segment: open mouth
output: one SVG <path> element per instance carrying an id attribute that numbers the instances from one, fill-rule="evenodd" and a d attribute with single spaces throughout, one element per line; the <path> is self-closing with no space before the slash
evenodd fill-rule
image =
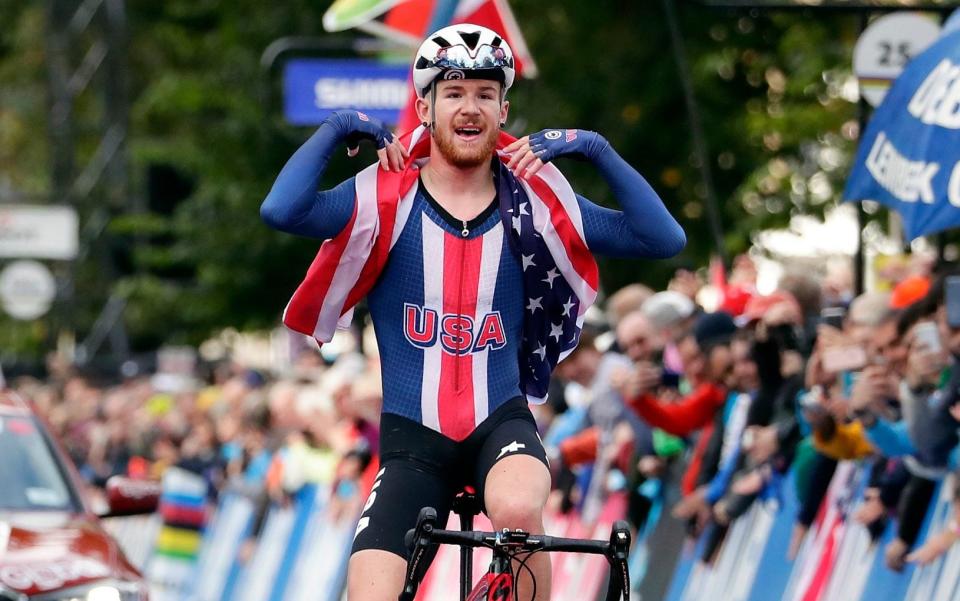
<path id="1" fill-rule="evenodd" d="M 455 132 L 458 137 L 466 141 L 471 141 L 479 137 L 481 133 L 481 129 L 479 127 L 467 125 L 455 128 Z"/>

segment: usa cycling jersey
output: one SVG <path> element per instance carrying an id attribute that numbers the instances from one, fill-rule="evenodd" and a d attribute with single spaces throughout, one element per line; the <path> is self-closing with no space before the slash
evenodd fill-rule
<path id="1" fill-rule="evenodd" d="M 402 223 L 394 233 L 395 241 L 379 280 L 367 297 L 380 351 L 384 385 L 383 411 L 411 419 L 456 440 L 463 440 L 492 412 L 508 400 L 521 396 L 518 356 L 525 310 L 536 311 L 535 299 L 524 299 L 523 262 L 509 246 L 495 198 L 483 213 L 467 224 L 452 218 L 421 184 Z M 614 256 L 659 257 L 674 255 L 684 244 L 683 233 L 645 180 L 607 145 L 593 159 L 626 211 L 607 210 L 577 196 L 585 240 L 592 251 Z M 330 191 L 315 192 L 331 152 L 346 135 L 327 123 L 288 162 L 260 210 L 267 223 L 284 231 L 326 239 L 336 236 L 351 218 L 356 200 L 356 183 L 353 177 Z"/>
<path id="2" fill-rule="evenodd" d="M 506 401 L 521 396 L 518 357 L 524 306 L 521 268 L 511 253 L 495 203 L 466 225 L 449 216 L 421 184 L 406 223 L 395 244 L 379 280 L 367 298 L 381 357 L 384 390 L 383 410 L 415 420 L 457 441 L 466 438 L 489 414 Z"/>

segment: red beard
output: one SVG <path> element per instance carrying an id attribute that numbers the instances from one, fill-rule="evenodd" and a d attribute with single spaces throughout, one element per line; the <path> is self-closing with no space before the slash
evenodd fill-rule
<path id="1" fill-rule="evenodd" d="M 485 163 L 489 162 L 495 150 L 499 132 L 497 128 L 485 130 L 482 134 L 479 142 L 468 146 L 459 145 L 454 129 L 443 129 L 434 127 L 434 138 L 441 155 L 450 163 L 458 168 L 464 169 L 477 167 Z"/>

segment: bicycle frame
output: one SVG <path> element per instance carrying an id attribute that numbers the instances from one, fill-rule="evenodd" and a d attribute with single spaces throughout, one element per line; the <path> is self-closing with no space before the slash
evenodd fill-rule
<path id="1" fill-rule="evenodd" d="M 513 574 L 510 568 L 510 558 L 495 556 L 488 571 L 465 596 L 461 596 L 462 601 L 494 601 L 509 600 L 513 598 L 515 584 Z M 471 580 L 461 580 L 461 589 L 469 587 Z"/>

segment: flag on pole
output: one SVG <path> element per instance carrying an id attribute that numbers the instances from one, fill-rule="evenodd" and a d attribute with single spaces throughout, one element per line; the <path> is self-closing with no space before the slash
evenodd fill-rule
<path id="1" fill-rule="evenodd" d="M 336 0 L 324 16 L 323 25 L 326 30 L 332 32 L 354 28 L 416 48 L 429 33 L 428 28 L 437 0 Z M 506 0 L 460 0 L 454 13 L 453 23 L 470 23 L 490 28 L 503 36 L 513 51 L 518 75 L 530 78 L 537 77 L 537 67 L 531 55 L 515 18 Z M 414 111 L 415 94 L 411 88 L 410 99 L 402 113 L 396 129 L 401 133 L 411 131 L 419 124 Z"/>
<path id="2" fill-rule="evenodd" d="M 323 16 L 324 30 L 332 32 L 355 28 L 416 48 L 428 33 L 427 28 L 437 0 L 336 0 Z M 517 73 L 526 77 L 537 77 L 537 67 L 531 55 L 514 16 L 506 0 L 460 0 L 455 11 L 453 23 L 471 23 L 487 27 L 502 34 L 514 52 Z"/>

